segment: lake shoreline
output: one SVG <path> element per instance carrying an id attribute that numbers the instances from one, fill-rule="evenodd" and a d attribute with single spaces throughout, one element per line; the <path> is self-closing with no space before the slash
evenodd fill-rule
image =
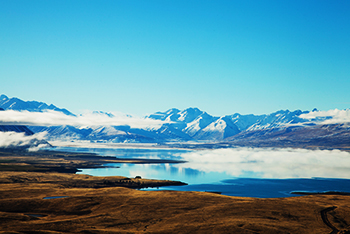
<path id="1" fill-rule="evenodd" d="M 4 149 L 0 151 L 0 183 L 35 183 L 41 181 L 36 178 L 44 178 L 45 183 L 52 183 L 61 185 L 65 187 L 95 188 L 110 187 L 124 187 L 138 189 L 153 187 L 172 186 L 188 185 L 180 181 L 162 180 L 156 180 L 144 179 L 138 176 L 135 178 L 130 178 L 123 176 L 106 176 L 104 177 L 75 174 L 83 169 L 90 168 L 106 168 L 108 163 L 130 163 L 135 164 L 168 163 L 183 163 L 183 161 L 177 160 L 149 159 L 119 159 L 115 157 L 105 157 L 90 153 L 76 153 L 53 151 L 45 151 L 29 152 L 24 150 L 14 149 Z"/>
<path id="2" fill-rule="evenodd" d="M 105 164 L 118 163 L 141 164 L 170 164 L 183 163 L 187 161 L 181 160 L 157 159 L 147 159 L 131 158 L 123 159 L 111 156 L 100 156 L 94 153 L 81 153 L 46 150 L 32 152 L 21 149 L 11 148 L 0 149 L 0 171 L 21 171 L 44 172 L 74 173 L 78 172 L 82 169 L 95 168 L 106 168 Z"/>

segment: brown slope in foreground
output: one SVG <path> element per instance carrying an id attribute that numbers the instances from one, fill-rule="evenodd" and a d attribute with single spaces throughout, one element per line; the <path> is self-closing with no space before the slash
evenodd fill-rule
<path id="1" fill-rule="evenodd" d="M 119 187 L 101 188 L 65 188 L 61 185 L 43 180 L 36 183 L 2 183 L 0 187 L 0 233 L 348 233 L 350 221 L 350 196 L 323 195 L 288 198 L 266 199 L 231 197 L 211 193 L 166 191 L 142 191 Z M 49 196 L 69 196 L 64 198 L 52 199 L 42 199 Z"/>
<path id="2" fill-rule="evenodd" d="M 96 177 L 63 173 L 53 173 L 48 171 L 69 172 L 74 172 L 79 168 L 98 167 L 105 163 L 119 161 L 115 158 L 104 158 L 89 154 L 78 154 L 51 152 L 24 153 L 9 151 L 0 151 L 0 233 L 349 233 L 350 215 L 350 196 L 332 195 L 317 195 L 291 198 L 265 199 L 230 197 L 209 193 L 191 192 L 159 191 L 155 192 L 135 190 L 116 186 L 133 187 L 145 187 L 170 185 L 174 182 L 120 177 Z M 51 196 L 67 196 L 67 197 L 47 200 L 42 198 Z M 147 161 L 129 160 L 128 163 L 149 163 L 154 161 Z"/>

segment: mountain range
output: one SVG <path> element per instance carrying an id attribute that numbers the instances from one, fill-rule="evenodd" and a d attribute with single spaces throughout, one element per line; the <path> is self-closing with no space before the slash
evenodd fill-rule
<path id="1" fill-rule="evenodd" d="M 167 143 L 178 143 L 199 142 L 212 144 L 213 143 L 218 143 L 232 146 L 236 145 L 243 146 L 262 146 L 275 147 L 283 146 L 291 147 L 299 145 L 305 147 L 309 146 L 322 147 L 347 147 L 350 143 L 350 126 L 346 123 L 324 124 L 318 119 L 305 119 L 300 116 L 311 112 L 307 111 L 295 110 L 297 111 L 281 110 L 270 114 L 258 115 L 251 114 L 247 115 L 236 114 L 221 116 L 213 116 L 197 108 L 190 108 L 183 110 L 179 110 L 174 108 L 163 112 L 159 112 L 143 117 L 147 120 L 155 120 L 162 121 L 160 126 L 156 127 L 152 126 L 139 128 L 131 127 L 127 125 L 113 126 L 73 126 L 69 125 L 53 126 L 27 126 L 33 133 L 46 132 L 48 140 L 87 140 L 93 142 L 113 142 L 117 143 L 121 142 L 126 143 L 133 142 L 166 144 Z M 9 98 L 4 95 L 0 95 L 0 108 L 15 110 L 24 110 L 32 112 L 42 112 L 48 110 L 54 110 L 70 116 L 77 116 L 67 110 L 41 102 L 32 101 L 30 102 L 21 100 L 17 98 Z M 107 115 L 112 118 L 114 114 L 102 112 L 95 113 Z M 318 112 L 315 108 L 312 112 Z"/>
<path id="2" fill-rule="evenodd" d="M 6 110 L 16 110 L 20 111 L 24 110 L 34 112 L 41 112 L 47 110 L 52 110 L 61 112 L 67 115 L 70 115 L 74 116 L 75 115 L 65 109 L 61 109 L 57 107 L 52 104 L 51 105 L 47 105 L 46 103 L 34 101 L 24 101 L 15 97 L 13 98 L 9 98 L 5 95 L 3 94 L 1 95 L 0 96 L 0 107 Z"/>

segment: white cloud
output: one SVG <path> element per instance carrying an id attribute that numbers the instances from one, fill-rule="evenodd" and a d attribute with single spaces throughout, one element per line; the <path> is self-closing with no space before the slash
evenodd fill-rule
<path id="1" fill-rule="evenodd" d="M 100 113 L 89 113 L 79 116 L 72 116 L 66 115 L 60 112 L 49 110 L 45 112 L 35 112 L 21 111 L 8 110 L 0 112 L 0 125 L 18 125 L 41 126 L 57 126 L 62 125 L 85 126 L 107 126 L 109 125 L 114 126 L 127 125 L 133 128 L 154 128 L 160 126 L 163 122 L 158 120 L 139 118 L 138 117 L 120 116 L 121 115 L 111 117 L 107 115 Z"/>
<path id="2" fill-rule="evenodd" d="M 300 118 L 319 121 L 319 123 L 324 124 L 328 124 L 345 123 L 349 123 L 350 121 L 350 109 L 342 110 L 334 109 L 335 110 L 321 111 L 308 112 L 310 113 L 300 115 Z"/>
<path id="3" fill-rule="evenodd" d="M 14 132 L 0 132 L 0 147 L 6 147 L 25 146 L 32 145 L 33 141 L 38 141 L 43 140 L 46 134 L 46 132 L 39 133 L 32 135 L 28 136 L 24 134 L 26 133 L 20 132 L 22 133 Z M 33 148 L 30 149 L 32 150 L 36 150 L 42 147 L 47 147 L 46 143 L 45 145 L 38 145 Z"/>
<path id="4" fill-rule="evenodd" d="M 173 165 L 179 169 L 190 168 L 206 172 L 218 172 L 225 173 L 232 176 L 239 177 L 244 177 L 279 178 L 310 178 L 314 177 L 337 178 L 350 178 L 350 154 L 346 152 L 337 150 L 317 150 L 295 149 L 272 149 L 250 148 L 235 148 L 233 149 L 222 149 L 195 151 L 180 155 L 189 163 Z"/>
<path id="5" fill-rule="evenodd" d="M 50 143 L 55 146 L 60 147 L 65 147 L 86 148 L 101 148 L 105 149 L 126 148 L 132 148 L 153 149 L 156 144 L 157 146 L 157 143 L 137 143 L 133 144 L 131 143 L 116 143 L 112 142 L 104 143 L 91 143 L 91 141 L 87 140 L 81 140 L 71 139 L 71 141 L 67 141 L 67 140 L 66 136 L 64 139 L 60 140 L 50 140 Z M 167 150 L 169 148 L 163 148 Z M 163 149 L 161 148 L 156 148 L 159 149 Z M 155 159 L 159 159 L 159 156 L 158 158 Z"/>

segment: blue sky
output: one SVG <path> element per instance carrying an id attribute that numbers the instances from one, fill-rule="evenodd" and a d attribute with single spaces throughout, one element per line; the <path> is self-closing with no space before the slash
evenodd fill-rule
<path id="1" fill-rule="evenodd" d="M 51 0 L 36 1 L 0 0 L 0 92 L 10 97 L 18 97 L 24 100 L 36 100 L 66 108 L 75 113 L 87 110 L 117 111 L 141 116 L 147 114 L 172 108 L 184 109 L 190 107 L 197 107 L 215 116 L 237 113 L 248 114 L 270 113 L 282 109 L 322 110 L 350 108 L 350 1 L 343 0 L 335 1 L 299 1 L 295 0 L 277 1 L 207 1 L 175 0 L 143 1 Z"/>

